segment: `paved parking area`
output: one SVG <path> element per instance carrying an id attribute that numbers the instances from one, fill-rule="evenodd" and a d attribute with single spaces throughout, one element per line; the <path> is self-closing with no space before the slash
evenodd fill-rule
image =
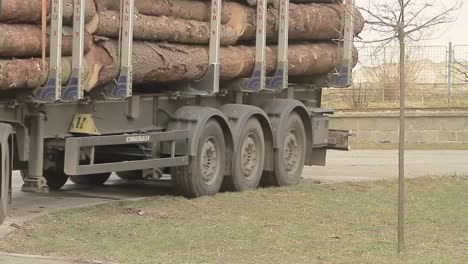
<path id="1" fill-rule="evenodd" d="M 311 167 L 305 168 L 303 176 L 306 179 L 311 179 L 326 182 L 353 181 L 388 179 L 396 178 L 398 174 L 398 151 L 380 150 L 357 150 L 349 152 L 330 151 L 328 157 L 328 165 L 325 167 Z M 431 176 L 468 175 L 468 150 L 452 151 L 436 150 L 438 151 L 406 151 L 406 158 L 405 175 L 410 178 L 418 177 Z"/>

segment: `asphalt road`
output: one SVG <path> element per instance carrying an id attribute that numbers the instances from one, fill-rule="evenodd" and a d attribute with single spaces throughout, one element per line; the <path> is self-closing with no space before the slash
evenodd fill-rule
<path id="1" fill-rule="evenodd" d="M 303 176 L 305 178 L 328 182 L 353 181 L 361 181 L 385 179 L 393 179 L 397 177 L 398 173 L 398 151 L 378 150 L 368 150 L 364 151 L 339 152 L 335 151 L 329 152 L 327 167 L 309 167 L 305 168 Z M 468 175 L 468 150 L 449 151 L 441 150 L 435 151 L 407 151 L 405 161 L 405 176 L 411 178 L 429 176 L 441 176 Z"/>
<path id="2" fill-rule="evenodd" d="M 92 189 L 75 185 L 69 182 L 63 190 L 46 194 L 21 193 L 20 189 L 22 184 L 22 180 L 19 174 L 15 172 L 13 183 L 13 200 L 11 216 L 4 225 L 0 226 L 0 237 L 11 229 L 11 224 L 16 225 L 22 223 L 38 216 L 46 214 L 63 209 L 84 206 L 111 201 L 133 199 L 157 195 L 166 195 L 171 193 L 171 189 L 158 187 L 152 184 L 144 183 L 131 183 L 120 180 L 114 175 L 105 186 Z M 328 167 L 306 167 L 303 174 L 304 182 L 322 182 L 326 183 L 346 181 L 362 181 L 397 178 L 397 163 L 398 159 L 396 151 L 363 151 L 341 152 L 332 151 L 328 154 Z M 421 177 L 435 175 L 468 175 L 468 150 L 466 151 L 407 151 L 407 177 Z"/>

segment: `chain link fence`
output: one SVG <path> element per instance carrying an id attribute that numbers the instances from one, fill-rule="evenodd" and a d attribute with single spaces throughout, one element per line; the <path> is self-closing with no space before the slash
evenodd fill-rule
<path id="1" fill-rule="evenodd" d="M 411 46 L 407 47 L 405 80 L 407 85 L 407 108 L 449 108 L 468 107 L 468 45 L 457 45 L 455 46 Z M 337 109 L 363 109 L 386 108 L 399 108 L 399 84 L 400 80 L 399 69 L 399 48 L 394 46 L 388 47 L 373 47 L 359 47 L 359 62 L 353 71 L 353 84 L 350 88 L 342 89 L 324 89 L 323 100 L 325 107 Z"/>
<path id="2" fill-rule="evenodd" d="M 453 62 L 452 66 L 453 70 L 453 84 L 456 85 L 463 84 L 467 84 L 468 82 L 468 45 L 456 45 L 453 49 Z"/>

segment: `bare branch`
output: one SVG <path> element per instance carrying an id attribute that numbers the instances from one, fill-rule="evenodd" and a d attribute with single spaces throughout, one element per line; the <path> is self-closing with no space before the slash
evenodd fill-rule
<path id="1" fill-rule="evenodd" d="M 413 41 L 418 41 L 424 38 L 425 32 L 432 28 L 451 23 L 457 20 L 463 0 L 451 0 L 447 1 L 441 0 L 388 0 L 376 1 L 370 0 L 365 4 L 360 6 L 359 9 L 363 14 L 366 19 L 367 25 L 367 30 L 372 32 L 375 39 L 370 40 L 368 43 L 385 42 L 391 39 L 397 39 L 400 35 L 404 35 L 404 38 Z"/>

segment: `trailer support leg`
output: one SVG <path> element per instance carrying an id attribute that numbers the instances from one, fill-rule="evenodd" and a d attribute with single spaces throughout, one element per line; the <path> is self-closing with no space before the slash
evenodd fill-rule
<path id="1" fill-rule="evenodd" d="M 45 115 L 42 113 L 37 113 L 30 116 L 31 127 L 30 131 L 31 131 L 30 139 L 31 137 L 30 152 L 30 160 L 28 170 L 28 175 L 23 184 L 22 188 L 22 192 L 48 193 L 49 191 L 46 180 L 43 175 L 44 167 L 44 143 L 45 121 Z"/>

